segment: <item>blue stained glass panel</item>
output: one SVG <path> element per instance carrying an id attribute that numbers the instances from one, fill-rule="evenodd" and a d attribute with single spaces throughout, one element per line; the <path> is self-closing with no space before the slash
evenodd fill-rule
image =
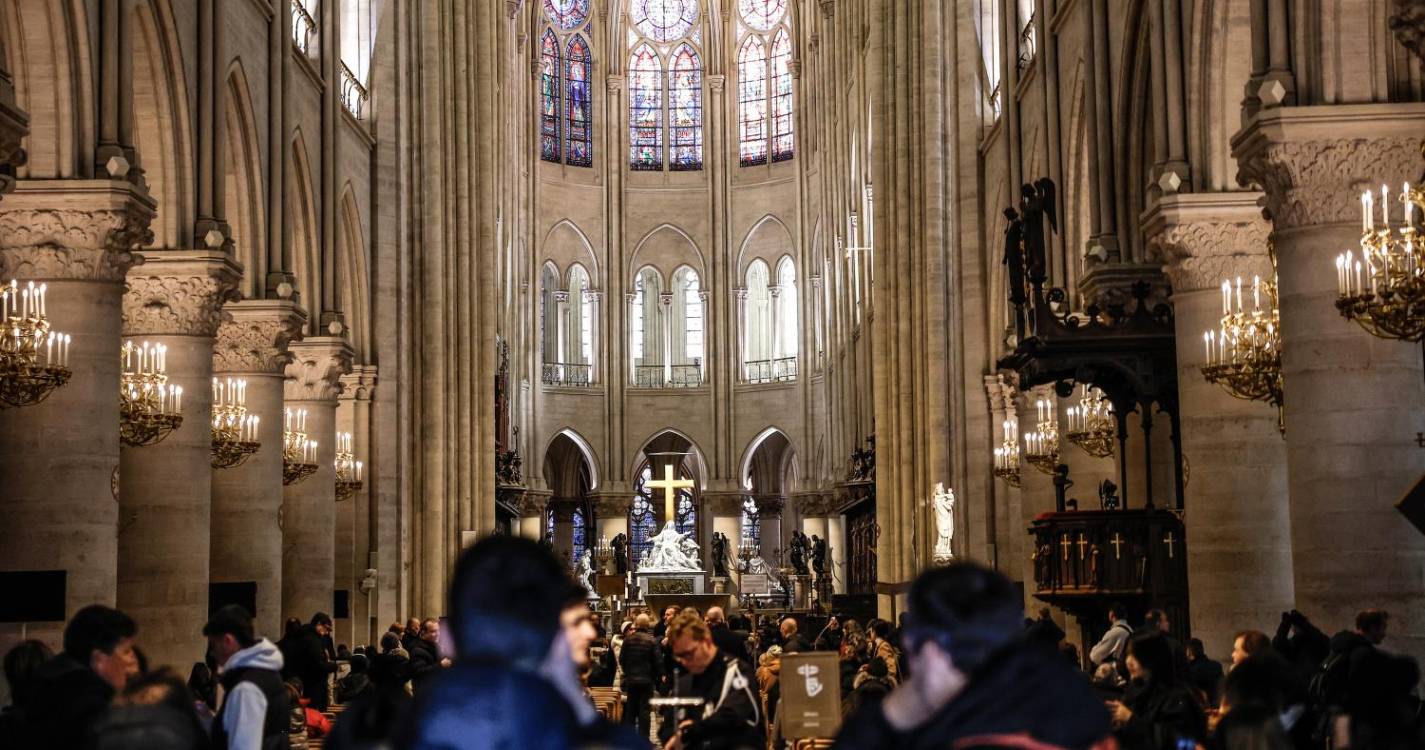
<path id="1" fill-rule="evenodd" d="M 744 21 L 755 30 L 764 32 L 769 30 L 781 19 L 786 7 L 786 0 L 739 0 L 739 8 Z"/>
<path id="2" fill-rule="evenodd" d="M 544 0 L 544 9 L 549 18 L 566 31 L 576 29 L 589 18 L 590 0 Z"/>
<path id="3" fill-rule="evenodd" d="M 566 163 L 576 166 L 592 166 L 592 118 L 591 57 L 589 49 L 582 37 L 577 35 L 570 41 L 567 51 L 566 79 L 567 83 L 567 148 Z"/>
<path id="4" fill-rule="evenodd" d="M 699 7 L 697 0 L 632 0 L 632 17 L 634 25 L 642 35 L 663 42 L 671 42 L 682 38 L 692 29 L 698 19 Z"/>
<path id="5" fill-rule="evenodd" d="M 560 108 L 558 42 L 553 30 L 547 30 L 541 39 L 540 112 L 540 130 L 541 158 L 546 161 L 559 162 L 561 157 L 559 126 L 559 112 Z"/>
<path id="6" fill-rule="evenodd" d="M 584 514 L 582 510 L 576 510 L 573 515 L 572 520 L 573 550 L 574 559 L 577 561 L 581 558 L 586 548 L 586 523 Z"/>
<path id="7" fill-rule="evenodd" d="M 646 497 L 640 494 L 635 496 L 629 516 L 629 552 L 631 569 L 636 569 L 638 562 L 652 546 L 651 539 L 657 533 L 655 515 Z"/>
<path id="8" fill-rule="evenodd" d="M 692 497 L 686 490 L 681 490 L 679 494 L 676 511 L 675 527 L 679 533 L 696 535 L 697 525 L 697 516 Z"/>

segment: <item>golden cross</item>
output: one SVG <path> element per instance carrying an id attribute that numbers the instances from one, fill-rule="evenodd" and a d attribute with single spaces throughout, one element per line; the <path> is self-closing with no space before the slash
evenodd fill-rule
<path id="1" fill-rule="evenodd" d="M 1169 531 L 1166 535 L 1163 540 L 1168 549 L 1170 560 L 1174 557 L 1175 542 L 1176 540 L 1173 532 Z"/>
<path id="2" fill-rule="evenodd" d="M 1077 541 L 1077 545 L 1079 548 L 1079 557 L 1081 561 L 1085 558 L 1085 550 L 1088 544 L 1084 534 L 1080 533 Z"/>
<path id="3" fill-rule="evenodd" d="M 1111 542 L 1115 550 L 1115 559 L 1121 559 L 1121 546 L 1123 541 L 1120 533 L 1115 532 Z"/>
<path id="4" fill-rule="evenodd" d="M 691 480 L 675 480 L 674 469 L 671 464 L 664 464 L 664 478 L 660 480 L 654 480 L 647 482 L 645 486 L 651 490 L 664 490 L 665 499 L 665 523 L 674 521 L 676 517 L 676 505 L 677 491 L 681 489 L 688 489 L 694 487 L 695 483 Z"/>
<path id="5" fill-rule="evenodd" d="M 1063 559 L 1066 563 L 1069 558 L 1069 551 L 1073 544 L 1069 537 L 1066 533 L 1061 540 L 1061 547 L 1063 551 Z"/>

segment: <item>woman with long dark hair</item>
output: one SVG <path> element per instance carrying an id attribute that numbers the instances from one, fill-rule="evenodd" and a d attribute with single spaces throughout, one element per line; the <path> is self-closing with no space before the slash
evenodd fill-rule
<path id="1" fill-rule="evenodd" d="M 1203 742 L 1206 734 L 1205 714 L 1183 677 L 1176 674 L 1171 646 L 1160 632 L 1134 634 L 1129 643 L 1125 660 L 1130 679 L 1122 701 L 1108 701 L 1118 739 L 1124 750 L 1176 750 L 1184 741 Z"/>

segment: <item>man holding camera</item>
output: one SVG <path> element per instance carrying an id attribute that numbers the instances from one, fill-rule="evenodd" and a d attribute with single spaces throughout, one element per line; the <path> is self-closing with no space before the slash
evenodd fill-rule
<path id="1" fill-rule="evenodd" d="M 692 710 L 674 724 L 670 722 L 664 725 L 665 750 L 700 750 L 758 748 L 765 746 L 765 724 L 750 665 L 719 650 L 706 623 L 696 611 L 689 609 L 677 615 L 668 626 L 668 640 L 674 659 L 687 672 L 677 678 L 674 694 L 679 697 L 703 699 L 703 708 Z"/>

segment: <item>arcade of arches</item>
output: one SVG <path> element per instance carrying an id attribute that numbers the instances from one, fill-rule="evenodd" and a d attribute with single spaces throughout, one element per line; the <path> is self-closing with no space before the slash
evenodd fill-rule
<path id="1" fill-rule="evenodd" d="M 1425 119 L 1421 0 L 1106 0 L 503 0 L 214 0 L 0 0 L 0 279 L 45 285 L 47 320 L 64 334 L 71 377 L 40 403 L 0 408 L 0 597 L 34 604 L 1 609 L 0 650 L 24 636 L 56 640 L 65 617 L 95 601 L 135 615 L 156 662 L 190 664 L 211 602 L 247 602 L 268 634 L 288 616 L 335 610 L 338 640 L 368 643 L 394 619 L 439 613 L 456 554 L 488 532 L 547 538 L 572 567 L 585 549 L 624 533 L 636 555 L 668 520 L 707 552 L 716 533 L 780 566 L 797 531 L 829 542 L 827 604 L 897 614 L 900 585 L 948 554 L 996 566 L 1076 636 L 1094 637 L 1109 599 L 1159 605 L 1221 658 L 1239 628 L 1271 628 L 1292 607 L 1335 630 L 1367 606 L 1391 609 L 1391 645 L 1425 657 L 1425 538 L 1394 506 L 1425 472 L 1425 387 L 1418 347 L 1372 335 L 1338 313 L 1335 257 L 1360 242 L 1362 188 L 1388 186 L 1387 224 L 1404 222 L 1397 185 L 1420 182 Z M 1203 377 L 1204 358 L 1221 358 L 1222 281 L 1272 279 L 1282 407 L 1236 398 Z M 137 441 L 116 396 L 140 374 L 118 356 L 124 344 L 165 346 L 164 373 L 183 401 L 141 407 L 183 420 L 168 434 Z M 212 415 L 228 407 L 239 378 L 257 452 L 238 466 L 216 468 Z M 1092 452 L 1072 428 L 1111 405 L 1114 413 Z M 667 472 L 690 482 L 669 511 L 649 484 Z"/>

